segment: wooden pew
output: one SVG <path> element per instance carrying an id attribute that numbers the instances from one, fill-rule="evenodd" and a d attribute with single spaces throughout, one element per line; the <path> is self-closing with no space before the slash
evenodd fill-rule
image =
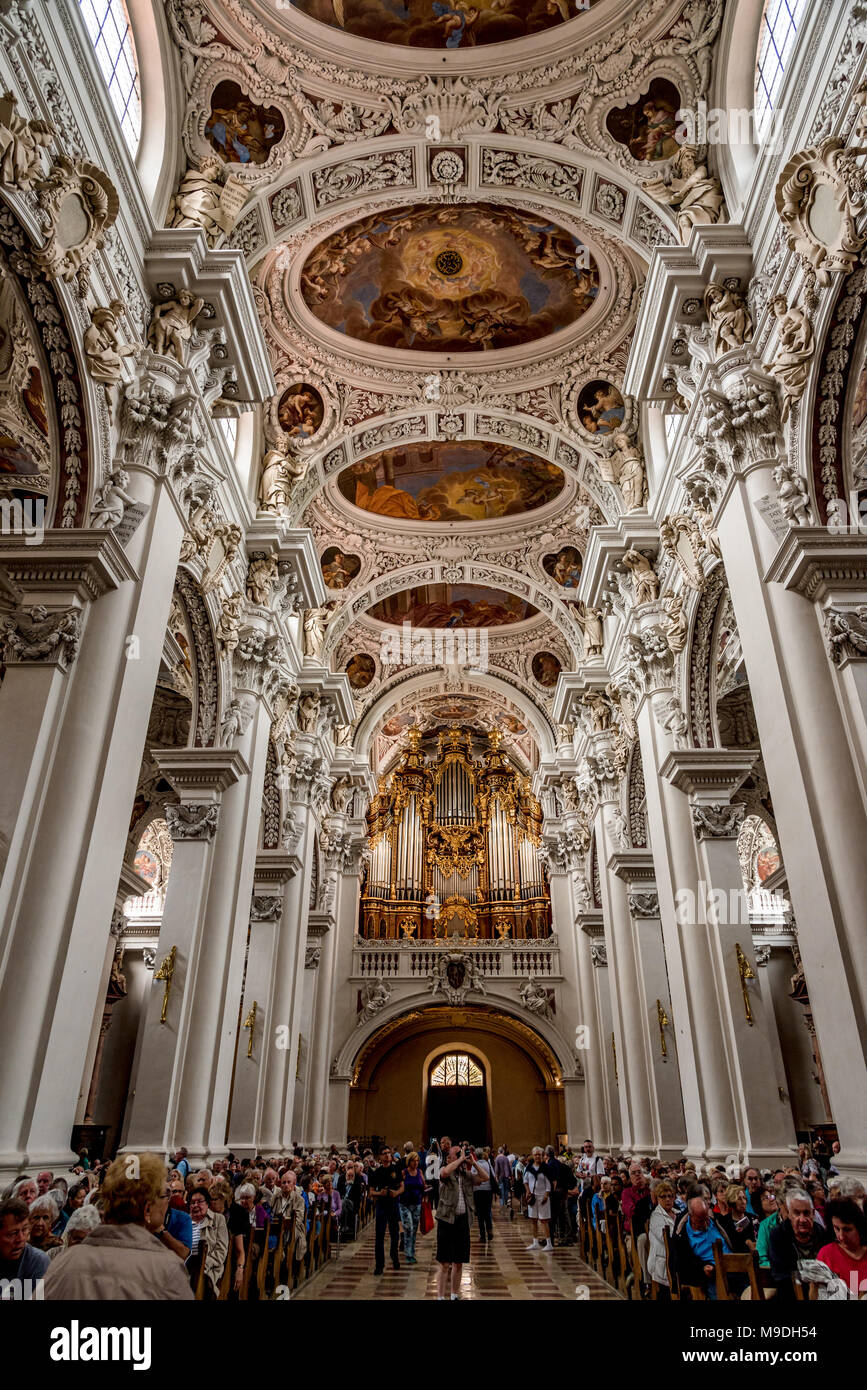
<path id="1" fill-rule="evenodd" d="M 717 1299 L 721 1301 L 737 1301 L 741 1296 L 732 1292 L 728 1280 L 730 1275 L 746 1275 L 749 1282 L 751 1300 L 759 1301 L 763 1300 L 758 1273 L 758 1260 L 755 1252 L 739 1253 L 728 1252 L 724 1250 L 722 1241 L 715 1241 L 713 1245 Z"/>

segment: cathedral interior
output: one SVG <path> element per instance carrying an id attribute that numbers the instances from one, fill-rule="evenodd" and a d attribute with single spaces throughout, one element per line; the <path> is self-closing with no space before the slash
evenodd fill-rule
<path id="1" fill-rule="evenodd" d="M 186 1154 L 197 1169 L 229 1154 L 275 1156 L 458 1134 L 481 1146 L 567 1145 L 668 1163 L 788 1165 L 802 1144 L 839 1144 L 839 1172 L 867 1181 L 867 549 L 867 11 L 851 0 L 221 0 L 5 0 L 0 5 L 0 979 L 2 1178 L 130 1153 Z"/>

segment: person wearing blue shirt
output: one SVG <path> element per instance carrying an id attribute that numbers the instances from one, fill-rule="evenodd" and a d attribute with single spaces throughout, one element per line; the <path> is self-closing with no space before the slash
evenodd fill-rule
<path id="1" fill-rule="evenodd" d="M 694 1193 L 687 1199 L 687 1215 L 678 1223 L 675 1241 L 676 1260 L 678 1276 L 682 1283 L 704 1287 L 708 1300 L 716 1299 L 714 1243 L 721 1240 L 724 1251 L 730 1252 L 730 1245 L 724 1233 L 713 1218 L 709 1201 L 703 1193 Z"/>

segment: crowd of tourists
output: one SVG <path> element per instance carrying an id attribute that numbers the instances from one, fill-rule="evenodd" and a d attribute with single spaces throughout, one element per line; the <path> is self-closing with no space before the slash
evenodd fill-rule
<path id="1" fill-rule="evenodd" d="M 0 1278 L 4 1297 L 20 1296 L 22 1282 L 42 1280 L 45 1298 L 233 1298 L 251 1296 L 249 1261 L 271 1253 L 274 1276 L 265 1296 L 273 1296 L 278 1278 L 294 1283 L 308 1247 L 326 1225 L 335 1243 L 358 1239 L 361 1216 L 372 1216 L 374 1275 L 383 1274 L 387 1258 L 395 1271 L 418 1263 L 419 1235 L 436 1228 L 437 1298 L 459 1300 L 462 1268 L 469 1260 L 473 1227 L 480 1248 L 496 1240 L 494 1213 L 527 1219 L 528 1250 L 556 1259 L 556 1249 L 614 1228 L 636 1254 L 641 1293 L 666 1298 L 675 1283 L 714 1299 L 718 1253 L 754 1254 L 767 1297 L 793 1298 L 799 1277 L 815 1278 L 831 1297 L 867 1295 L 867 1223 L 864 1185 L 837 1172 L 837 1146 L 801 1146 L 797 1160 L 773 1171 L 730 1161 L 714 1165 L 598 1153 L 589 1138 L 578 1148 L 549 1145 L 518 1154 L 506 1143 L 490 1148 L 444 1138 L 390 1148 L 383 1140 L 311 1153 L 296 1145 L 288 1155 L 242 1159 L 231 1154 L 196 1170 L 182 1147 L 166 1162 L 155 1154 L 123 1154 L 110 1164 L 77 1165 L 66 1177 L 49 1171 L 20 1175 L 0 1200 Z"/>

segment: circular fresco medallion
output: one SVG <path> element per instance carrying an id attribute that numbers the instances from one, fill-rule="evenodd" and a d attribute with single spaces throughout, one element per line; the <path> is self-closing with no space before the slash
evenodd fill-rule
<path id="1" fill-rule="evenodd" d="M 366 653 L 354 653 L 349 659 L 346 666 L 346 674 L 353 689 L 361 690 L 370 685 L 375 675 L 375 662 L 373 657 Z"/>
<path id="2" fill-rule="evenodd" d="M 538 684 L 547 689 L 553 688 L 557 683 L 562 668 L 562 664 L 557 656 L 547 650 L 534 654 L 531 666 L 532 673 Z"/>
<path id="3" fill-rule="evenodd" d="M 326 549 L 321 558 L 320 565 L 325 584 L 332 589 L 342 589 L 348 586 L 359 573 L 361 566 L 361 558 L 357 555 L 344 553 L 336 546 L 331 546 Z"/>
<path id="4" fill-rule="evenodd" d="M 298 383 L 285 390 L 280 399 L 277 410 L 278 420 L 281 427 L 289 436 L 299 438 L 309 438 L 316 434 L 322 424 L 324 413 L 324 405 L 322 397 L 316 388 L 308 384 Z"/>
<path id="5" fill-rule="evenodd" d="M 669 80 L 658 78 L 651 82 L 648 91 L 635 102 L 623 107 L 615 107 L 607 114 L 606 123 L 607 130 L 617 142 L 626 146 L 635 160 L 642 162 L 656 162 L 668 160 L 677 154 L 680 147 L 676 134 L 678 124 L 676 114 L 682 105 L 679 91 Z"/>
<path id="6" fill-rule="evenodd" d="M 619 389 L 610 382 L 595 379 L 584 386 L 578 396 L 576 407 L 578 419 L 584 430 L 593 435 L 610 436 L 622 427 L 625 416 L 625 403 Z"/>

